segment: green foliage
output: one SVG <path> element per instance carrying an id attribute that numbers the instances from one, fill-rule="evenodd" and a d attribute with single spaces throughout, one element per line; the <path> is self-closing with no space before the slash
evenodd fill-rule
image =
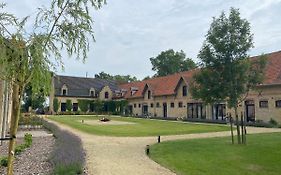
<path id="1" fill-rule="evenodd" d="M 41 37 L 45 40 L 44 46 L 55 55 L 55 57 L 61 61 L 61 49 L 65 49 L 69 55 L 76 54 L 76 59 L 82 58 L 83 60 L 86 58 L 90 40 L 94 41 L 93 22 L 89 11 L 89 7 L 92 7 L 98 9 L 105 3 L 105 0 L 85 0 L 81 1 L 73 0 L 53 0 L 51 4 L 51 8 L 39 8 L 39 12 L 36 17 L 35 26 L 39 30 L 45 29 L 47 30 L 41 33 L 48 34 Z"/>
<path id="2" fill-rule="evenodd" d="M 2 166 L 7 167 L 8 163 L 8 157 L 0 157 L 0 166 Z"/>
<path id="3" fill-rule="evenodd" d="M 56 112 L 57 114 L 59 107 L 59 102 L 57 98 L 54 98 L 53 101 L 53 106 L 54 112 Z"/>
<path id="4" fill-rule="evenodd" d="M 66 101 L 66 107 L 67 111 L 71 111 L 72 109 L 72 101 L 68 99 Z"/>
<path id="5" fill-rule="evenodd" d="M 104 112 L 115 112 L 116 106 L 114 101 L 105 101 L 104 104 L 104 106 L 107 106 L 107 111 Z M 106 110 L 105 108 L 104 110 Z"/>
<path id="6" fill-rule="evenodd" d="M 186 54 L 181 50 L 180 52 L 176 52 L 172 49 L 169 49 L 169 50 L 161 52 L 158 56 L 154 58 L 150 58 L 151 63 L 153 67 L 152 66 L 152 70 L 157 72 L 155 76 L 164 76 L 175 73 L 190 70 L 196 68 L 196 65 L 191 58 L 186 58 Z"/>
<path id="7" fill-rule="evenodd" d="M 278 122 L 275 120 L 271 118 L 269 122 L 269 124 L 270 124 L 274 126 L 278 126 Z"/>
<path id="8" fill-rule="evenodd" d="M 30 147 L 32 143 L 32 134 L 27 133 L 24 135 L 24 139 L 26 147 Z"/>
<path id="9" fill-rule="evenodd" d="M 24 136 L 24 143 L 16 146 L 15 150 L 15 154 L 17 155 L 24 151 L 25 149 L 30 147 L 32 144 L 32 135 L 28 133 L 27 132 Z"/>
<path id="10" fill-rule="evenodd" d="M 40 91 L 36 93 L 32 93 L 32 87 L 29 82 L 29 84 L 27 84 L 24 90 L 23 97 L 23 102 L 22 108 L 24 112 L 29 112 L 29 107 L 32 107 L 33 110 L 38 109 L 44 109 L 44 105 L 46 98 L 47 94 L 44 94 L 43 91 Z"/>
<path id="11" fill-rule="evenodd" d="M 19 144 L 21 145 L 17 145 L 15 148 L 15 154 L 18 155 L 26 149 L 24 148 L 26 148 L 24 144 Z"/>
<path id="12" fill-rule="evenodd" d="M 149 76 L 147 76 L 143 78 L 143 80 L 147 80 L 152 78 Z"/>
<path id="13" fill-rule="evenodd" d="M 81 174 L 83 173 L 82 169 L 83 171 L 83 167 L 81 165 L 77 164 L 71 164 L 73 165 L 69 165 L 65 166 L 61 165 L 56 166 L 53 172 L 53 175 L 76 175 Z"/>
<path id="14" fill-rule="evenodd" d="M 89 11 L 89 7 L 100 8 L 105 1 L 101 0 L 53 0 L 49 6 L 48 4 L 38 9 L 37 15 L 34 22 L 28 21 L 32 26 L 25 27 L 27 21 L 35 18 L 24 17 L 21 21 L 13 15 L 1 10 L 0 15 L 0 79 L 4 79 L 13 84 L 14 93 L 17 93 L 13 99 L 13 116 L 11 134 L 16 134 L 18 127 L 18 122 L 20 115 L 20 104 L 22 100 L 23 92 L 26 85 L 30 83 L 32 87 L 32 91 L 35 93 L 40 91 L 46 94 L 50 92 L 52 75 L 50 70 L 54 70 L 56 65 L 63 65 L 61 51 L 64 49 L 69 56 L 76 56 L 77 59 L 85 60 L 89 49 L 89 43 L 94 40 L 93 21 Z M 8 174 L 12 173 L 13 154 L 9 154 Z M 10 148 L 14 147 L 15 142 L 11 141 Z M 50 57 L 55 58 L 55 64 L 51 61 Z M 0 8 L 4 8 L 5 4 L 1 4 Z M 25 29 L 31 29 L 27 33 Z"/>
<path id="15" fill-rule="evenodd" d="M 55 141 L 55 145 L 52 151 L 50 158 L 50 162 L 53 166 L 54 168 L 52 173 L 50 174 L 59 175 L 57 174 L 66 175 L 71 175 L 82 174 L 83 172 L 83 167 L 85 164 L 85 153 L 82 144 L 81 139 L 77 136 L 67 131 L 63 130 L 62 130 L 56 125 L 55 124 L 44 121 L 44 127 L 52 132 L 56 139 Z"/>
<path id="16" fill-rule="evenodd" d="M 45 94 L 49 93 L 51 82 L 51 69 L 55 69 L 54 64 L 49 60 L 50 56 L 56 58 L 56 62 L 58 65 L 62 65 L 62 59 L 61 50 L 66 50 L 69 56 L 76 55 L 76 58 L 85 60 L 89 48 L 90 38 L 94 39 L 93 30 L 92 26 L 93 22 L 89 11 L 89 7 L 94 7 L 98 10 L 105 1 L 103 0 L 86 0 L 82 1 L 70 0 L 53 0 L 50 6 L 38 8 L 37 16 L 34 18 L 24 17 L 21 21 L 13 15 L 5 12 L 0 11 L 0 61 L 1 69 L 0 71 L 1 79 L 12 81 L 20 87 L 20 95 L 25 87 L 29 82 L 34 93 L 41 92 Z M 30 24 L 33 24 L 32 31 L 26 32 L 25 25 L 28 20 Z M 4 8 L 6 4 L 1 4 L 0 8 Z M 30 21 L 31 19 L 35 19 L 35 21 Z"/>
<path id="17" fill-rule="evenodd" d="M 93 100 L 91 104 L 94 106 L 94 111 L 98 113 L 103 111 L 104 109 L 104 102 L 100 100 L 95 100 L 94 102 Z"/>
<path id="18" fill-rule="evenodd" d="M 97 78 L 109 80 L 113 80 L 118 82 L 119 83 L 126 83 L 130 82 L 137 81 L 137 78 L 135 76 L 127 75 L 111 75 L 102 71 L 103 72 L 98 73 L 100 74 L 95 74 L 95 78 Z"/>
<path id="19" fill-rule="evenodd" d="M 82 112 L 87 112 L 89 110 L 90 102 L 92 101 L 88 100 L 78 100 L 78 104 L 79 108 Z"/>
<path id="20" fill-rule="evenodd" d="M 122 100 L 118 101 L 115 101 L 115 111 L 117 115 L 121 115 L 124 114 L 126 108 L 128 104 L 128 101 L 126 100 Z"/>
<path id="21" fill-rule="evenodd" d="M 231 8 L 228 18 L 223 11 L 219 18 L 214 18 L 198 56 L 201 61 L 202 69 L 193 77 L 194 81 L 191 86 L 191 92 L 194 98 L 201 99 L 207 103 L 214 103 L 224 101 L 226 100 L 229 108 L 237 108 L 237 105 L 245 98 L 243 95 L 248 93 L 249 89 L 262 82 L 263 76 L 263 70 L 265 66 L 265 59 L 263 58 L 249 61 L 248 50 L 253 47 L 253 36 L 250 31 L 250 23 L 245 19 L 241 19 L 238 9 Z"/>
<path id="22" fill-rule="evenodd" d="M 25 115 L 21 114 L 19 121 L 19 125 L 30 125 L 34 126 L 38 125 L 42 125 L 42 121 L 43 119 L 37 116 L 32 114 L 28 115 L 27 114 Z"/>

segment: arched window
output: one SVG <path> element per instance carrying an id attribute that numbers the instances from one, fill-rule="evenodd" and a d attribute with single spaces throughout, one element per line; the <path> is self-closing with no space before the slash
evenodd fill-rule
<path id="1" fill-rule="evenodd" d="M 109 93 L 107 92 L 106 91 L 104 95 L 105 99 L 108 99 L 109 97 Z"/>

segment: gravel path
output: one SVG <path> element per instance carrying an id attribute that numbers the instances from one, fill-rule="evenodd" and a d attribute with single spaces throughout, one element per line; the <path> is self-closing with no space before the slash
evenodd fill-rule
<path id="1" fill-rule="evenodd" d="M 84 148 L 86 151 L 87 158 L 86 163 L 90 175 L 128 175 L 132 174 L 137 175 L 174 175 L 174 173 L 167 169 L 161 166 L 147 157 L 145 153 L 145 149 L 146 145 L 150 145 L 157 142 L 157 137 L 112 137 L 91 135 L 72 128 L 66 125 L 58 124 L 62 129 L 65 129 L 79 136 L 82 140 Z M 161 141 L 184 139 L 205 138 L 230 136 L 229 130 L 224 132 L 203 133 L 195 134 L 178 135 L 168 136 L 162 136 Z M 281 129 L 264 128 L 260 128 L 248 127 L 248 133 L 262 133 L 277 132 L 281 132 Z M 57 122 L 49 121 L 55 123 Z"/>
<path id="2" fill-rule="evenodd" d="M 48 174 L 51 172 L 52 168 L 51 164 L 48 161 L 49 156 L 53 148 L 55 141 L 54 137 L 44 134 L 47 132 L 41 131 L 35 131 L 37 137 L 33 137 L 33 142 L 31 147 L 26 149 L 26 150 L 16 157 L 14 164 L 14 175 L 43 175 Z M 7 141 L 6 143 L 1 146 L 0 145 L 1 150 L 0 155 L 6 155 L 7 153 Z M 3 168 L 0 168 L 0 174 L 6 174 L 6 168 L 1 167 Z M 23 142 L 22 138 L 17 139 L 18 144 Z M 39 133 L 43 134 L 41 137 Z M 31 132 L 27 132 L 33 134 L 32 131 Z"/>

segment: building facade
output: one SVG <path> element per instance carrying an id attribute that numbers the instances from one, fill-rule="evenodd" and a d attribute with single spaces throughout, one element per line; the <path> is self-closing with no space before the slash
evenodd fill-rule
<path id="1" fill-rule="evenodd" d="M 176 118 L 189 118 L 213 120 L 226 120 L 226 113 L 231 113 L 234 117 L 234 111 L 227 108 L 227 104 L 223 102 L 211 105 L 205 105 L 203 101 L 194 99 L 189 91 L 189 86 L 193 76 L 199 69 L 192 70 L 162 77 L 158 77 L 142 81 L 133 82 L 119 85 L 113 81 L 103 80 L 95 78 L 87 78 L 60 76 L 53 77 L 53 91 L 50 97 L 50 107 L 52 111 L 52 103 L 54 98 L 58 99 L 60 104 L 59 111 L 66 111 L 66 100 L 69 99 L 73 102 L 73 111 L 78 111 L 78 99 L 103 100 L 101 101 L 112 100 L 117 100 L 124 99 L 128 101 L 127 111 L 130 115 L 137 116 L 169 117 Z M 255 90 L 250 91 L 244 101 L 239 104 L 238 111 L 239 113 L 243 112 L 248 122 L 261 121 L 267 122 L 273 119 L 281 124 L 281 51 L 272 53 L 266 55 L 267 63 L 265 70 L 265 78 L 262 84 L 258 85 Z"/>
<path id="2" fill-rule="evenodd" d="M 115 94 L 115 92 L 119 89 L 115 81 L 105 80 L 97 78 L 87 78 L 79 77 L 63 76 L 55 75 L 52 81 L 53 87 L 50 94 L 50 111 L 54 114 L 53 104 L 54 98 L 58 98 L 59 105 L 58 112 L 66 112 L 66 101 L 71 99 L 72 107 L 72 111 L 75 112 L 79 110 L 78 101 L 81 100 L 93 100 L 108 101 L 112 99 Z"/>
<path id="3" fill-rule="evenodd" d="M 188 88 L 192 78 L 192 75 L 200 70 L 192 70 L 162 77 L 159 77 L 147 80 L 125 84 L 119 86 L 125 93 L 123 97 L 129 101 L 128 108 L 132 115 L 139 116 L 167 117 L 192 118 L 215 120 L 225 120 L 226 114 L 231 113 L 234 117 L 234 111 L 227 108 L 227 104 L 224 102 L 212 105 L 205 105 L 202 101 L 193 99 Z M 263 83 L 256 87 L 256 91 L 250 91 L 245 100 L 239 105 L 238 110 L 239 113 L 243 112 L 248 122 L 261 121 L 267 122 L 273 119 L 281 124 L 281 51 L 272 53 L 266 55 L 267 59 L 267 64 L 265 70 L 265 78 Z"/>

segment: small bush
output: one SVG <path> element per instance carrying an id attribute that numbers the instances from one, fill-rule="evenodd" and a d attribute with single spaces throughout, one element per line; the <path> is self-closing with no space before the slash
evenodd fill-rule
<path id="1" fill-rule="evenodd" d="M 18 155 L 22 152 L 23 152 L 26 147 L 25 144 L 19 144 L 21 145 L 17 145 L 15 148 L 15 154 Z"/>
<path id="2" fill-rule="evenodd" d="M 51 131 L 56 139 L 56 141 L 53 152 L 52 153 L 50 159 L 52 164 L 54 168 L 54 170 L 53 174 L 58 175 L 73 175 L 80 174 L 83 172 L 83 168 L 85 161 L 85 153 L 83 149 L 81 139 L 73 134 L 67 131 L 59 129 L 56 125 L 55 125 L 46 121 L 44 121 L 44 127 Z"/>
<path id="3" fill-rule="evenodd" d="M 8 161 L 8 157 L 1 157 L 0 160 L 0 166 L 2 166 L 7 167 Z"/>
<path id="4" fill-rule="evenodd" d="M 271 118 L 269 122 L 270 124 L 274 126 L 278 126 L 278 122 L 275 120 Z"/>
<path id="5" fill-rule="evenodd" d="M 16 146 L 15 149 L 15 154 L 17 155 L 24 151 L 25 149 L 30 147 L 32 144 L 32 135 L 28 133 L 26 133 L 24 137 L 24 143 Z"/>
<path id="6" fill-rule="evenodd" d="M 57 98 L 54 98 L 53 101 L 53 106 L 54 112 L 56 112 L 57 114 L 59 107 L 59 102 Z"/>
<path id="7" fill-rule="evenodd" d="M 23 114 L 21 114 L 19 121 L 19 125 L 31 125 L 33 126 L 38 125 L 42 125 L 42 118 L 39 117 L 33 114 L 27 113 Z"/>
<path id="8" fill-rule="evenodd" d="M 32 134 L 26 133 L 24 137 L 24 139 L 26 147 L 30 147 L 32 144 Z"/>

